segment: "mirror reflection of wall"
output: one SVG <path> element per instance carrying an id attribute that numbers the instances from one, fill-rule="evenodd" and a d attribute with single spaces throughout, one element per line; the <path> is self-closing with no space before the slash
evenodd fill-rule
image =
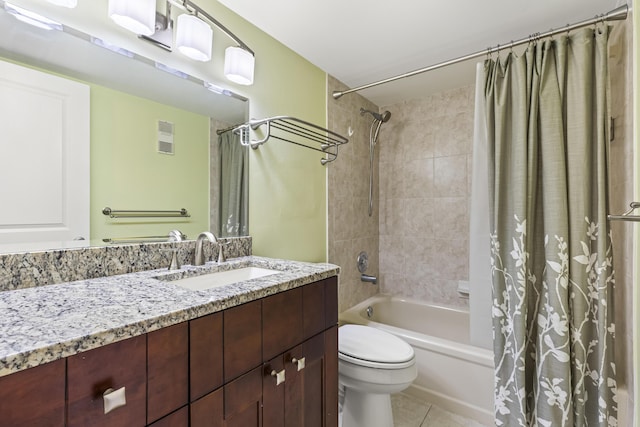
<path id="1" fill-rule="evenodd" d="M 91 93 L 90 146 L 90 239 L 99 243 L 106 238 L 167 235 L 171 229 L 178 228 L 190 238 L 207 229 L 219 232 L 211 218 L 217 216 L 217 185 L 213 187 L 209 177 L 219 176 L 218 162 L 210 162 L 210 157 L 216 154 L 209 147 L 219 144 L 215 129 L 243 122 L 247 119 L 248 103 L 246 99 L 227 91 L 222 94 L 212 92 L 195 78 L 181 78 L 160 70 L 146 62 L 135 60 L 100 47 L 84 38 L 58 31 L 48 32 L 19 22 L 0 9 L 0 59 L 35 68 L 88 84 Z M 101 213 L 106 206 L 114 209 L 171 210 L 187 208 L 190 218 L 112 219 Z M 158 152 L 158 121 L 173 123 L 174 154 L 166 154 Z M 12 248 L 0 242 L 0 251 L 10 252 Z M 247 225 L 237 228 L 240 235 L 247 235 Z M 52 242 L 51 248 L 68 244 Z"/>

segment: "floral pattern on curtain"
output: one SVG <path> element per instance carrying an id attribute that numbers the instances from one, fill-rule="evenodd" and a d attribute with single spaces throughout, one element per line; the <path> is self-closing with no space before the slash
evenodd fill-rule
<path id="1" fill-rule="evenodd" d="M 617 426 L 616 380 L 613 350 L 614 328 L 613 295 L 614 277 L 611 242 L 607 219 L 607 173 L 609 130 L 607 51 L 608 27 L 584 28 L 571 34 L 531 44 L 523 55 L 485 61 L 485 93 L 490 176 L 491 236 L 495 370 L 495 418 L 497 426 Z"/>

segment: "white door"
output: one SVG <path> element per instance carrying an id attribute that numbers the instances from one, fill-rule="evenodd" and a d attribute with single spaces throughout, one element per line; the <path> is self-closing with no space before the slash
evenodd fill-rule
<path id="1" fill-rule="evenodd" d="M 79 238 L 89 239 L 89 185 L 90 109 L 89 86 L 80 83 L 13 64 L 0 61 L 0 244 L 15 243 L 67 241 Z"/>

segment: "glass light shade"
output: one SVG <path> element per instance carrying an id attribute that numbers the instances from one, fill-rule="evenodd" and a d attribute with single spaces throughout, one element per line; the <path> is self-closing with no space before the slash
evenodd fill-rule
<path id="1" fill-rule="evenodd" d="M 243 85 L 253 85 L 254 76 L 255 56 L 243 48 L 231 46 L 225 50 L 225 56 L 224 75 L 231 81 Z"/>
<path id="2" fill-rule="evenodd" d="M 65 7 L 70 8 L 75 8 L 77 5 L 78 1 L 76 0 L 47 0 L 48 2 L 56 5 Z"/>
<path id="3" fill-rule="evenodd" d="M 115 23 L 137 34 L 148 36 L 152 35 L 155 31 L 156 0 L 109 0 L 108 15 Z"/>
<path id="4" fill-rule="evenodd" d="M 177 18 L 176 41 L 176 46 L 181 53 L 194 60 L 205 62 L 211 59 L 213 32 L 212 28 L 206 23 L 195 16 L 187 14 L 182 14 Z"/>

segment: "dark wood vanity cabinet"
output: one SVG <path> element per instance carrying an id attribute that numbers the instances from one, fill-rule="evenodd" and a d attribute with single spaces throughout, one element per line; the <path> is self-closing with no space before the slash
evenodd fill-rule
<path id="1" fill-rule="evenodd" d="M 281 353 L 266 362 L 263 368 L 263 427 L 292 427 L 301 426 L 310 427 L 337 426 L 337 281 L 333 278 L 263 299 L 263 329 L 269 332 L 264 335 L 265 355 L 270 356 L 278 349 Z M 284 317 L 275 314 L 284 310 L 288 312 Z M 293 346 L 291 337 L 296 337 L 297 344 Z M 268 343 L 268 337 L 274 338 L 273 343 Z M 284 338 L 279 335 L 288 333 L 288 338 Z M 285 346 L 278 346 L 277 342 L 284 342 Z"/>
<path id="2" fill-rule="evenodd" d="M 147 379 L 147 335 L 142 335 L 67 357 L 67 423 L 68 427 L 85 426 L 106 427 L 115 425 L 146 426 Z M 115 392 L 124 388 L 126 404 L 105 414 L 104 403 L 104 393 Z"/>
<path id="3" fill-rule="evenodd" d="M 315 427 L 337 427 L 337 277 L 327 279 L 202 317 L 74 355 L 70 357 L 0 378 L 0 425 L 60 427 L 66 426 L 237 427 Z M 104 395 L 114 392 L 126 393 L 126 404 L 105 413 Z"/>
<path id="4" fill-rule="evenodd" d="M 41 426 L 46 427 L 61 427 L 65 425 L 65 360 L 58 360 L 53 362 L 25 370 L 6 376 L 0 377 L 0 425 L 23 427 Z"/>

